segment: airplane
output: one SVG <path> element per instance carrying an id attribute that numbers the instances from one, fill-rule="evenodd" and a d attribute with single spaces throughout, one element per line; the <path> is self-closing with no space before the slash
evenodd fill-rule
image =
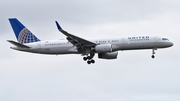
<path id="1" fill-rule="evenodd" d="M 29 30 L 16 18 L 9 18 L 9 21 L 14 32 L 18 42 L 11 40 L 6 40 L 15 46 L 9 48 L 16 50 L 33 53 L 44 54 L 54 55 L 69 54 L 81 54 L 83 57 L 84 55 L 83 60 L 88 62 L 86 63 L 90 64 L 94 64 L 95 62 L 94 58 L 95 54 L 98 54 L 98 58 L 101 59 L 117 59 L 118 53 L 118 51 L 131 50 L 148 49 L 152 49 L 152 58 L 155 58 L 154 53 L 155 55 L 155 50 L 163 48 L 165 48 L 173 46 L 173 43 L 168 40 L 167 38 L 156 36 L 142 35 L 138 36 L 120 37 L 114 38 L 100 39 L 88 40 L 69 33 L 61 28 L 61 27 L 57 21 L 55 21 L 57 28 L 60 32 L 66 36 L 66 40 L 48 40 L 42 41 L 38 38 Z"/>

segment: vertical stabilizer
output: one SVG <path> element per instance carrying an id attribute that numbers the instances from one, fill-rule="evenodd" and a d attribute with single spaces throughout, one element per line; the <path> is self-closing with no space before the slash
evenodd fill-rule
<path id="1" fill-rule="evenodd" d="M 23 44 L 26 43 L 30 43 L 40 41 L 37 37 L 33 34 L 19 21 L 15 18 L 10 18 L 9 20 L 13 30 L 17 39 L 19 43 Z"/>

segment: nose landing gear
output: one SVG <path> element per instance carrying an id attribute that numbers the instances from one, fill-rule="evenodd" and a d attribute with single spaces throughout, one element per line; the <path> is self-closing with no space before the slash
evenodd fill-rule
<path id="1" fill-rule="evenodd" d="M 155 50 L 158 50 L 156 49 L 152 49 L 152 56 L 150 57 L 155 58 L 155 54 L 154 56 L 155 53 Z"/>

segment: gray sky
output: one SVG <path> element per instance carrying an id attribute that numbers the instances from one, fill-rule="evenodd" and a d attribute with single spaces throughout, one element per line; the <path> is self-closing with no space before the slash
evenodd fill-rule
<path id="1" fill-rule="evenodd" d="M 74 1 L 66 0 L 53 0 L 49 1 L 39 0 L 24 1 L 24 0 L 9 1 L 1 0 L 0 3 L 0 47 L 0 101 L 180 101 L 180 62 L 180 49 L 179 45 L 180 23 L 180 0 L 97 0 L 78 0 Z M 65 38 L 56 28 L 54 21 L 57 20 L 65 30 L 76 35 L 87 39 L 125 36 L 132 35 L 150 35 L 163 36 L 169 38 L 174 43 L 173 47 L 165 49 L 157 50 L 155 59 L 151 59 L 151 50 L 126 51 L 122 52 L 119 50 L 118 59 L 114 60 L 102 60 L 95 58 L 97 64 L 91 65 L 87 65 L 87 63 L 82 60 L 83 57 L 79 55 L 65 55 L 53 56 L 27 53 L 15 51 L 10 49 L 11 44 L 5 41 L 8 39 L 17 40 L 8 21 L 9 17 L 16 17 L 41 40 L 54 39 L 60 39 Z"/>

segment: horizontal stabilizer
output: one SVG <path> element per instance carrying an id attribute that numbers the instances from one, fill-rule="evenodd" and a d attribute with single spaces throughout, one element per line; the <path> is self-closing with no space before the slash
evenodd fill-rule
<path id="1" fill-rule="evenodd" d="M 22 48 L 30 48 L 30 47 L 19 43 L 11 40 L 7 40 L 7 41 L 16 46 Z"/>

